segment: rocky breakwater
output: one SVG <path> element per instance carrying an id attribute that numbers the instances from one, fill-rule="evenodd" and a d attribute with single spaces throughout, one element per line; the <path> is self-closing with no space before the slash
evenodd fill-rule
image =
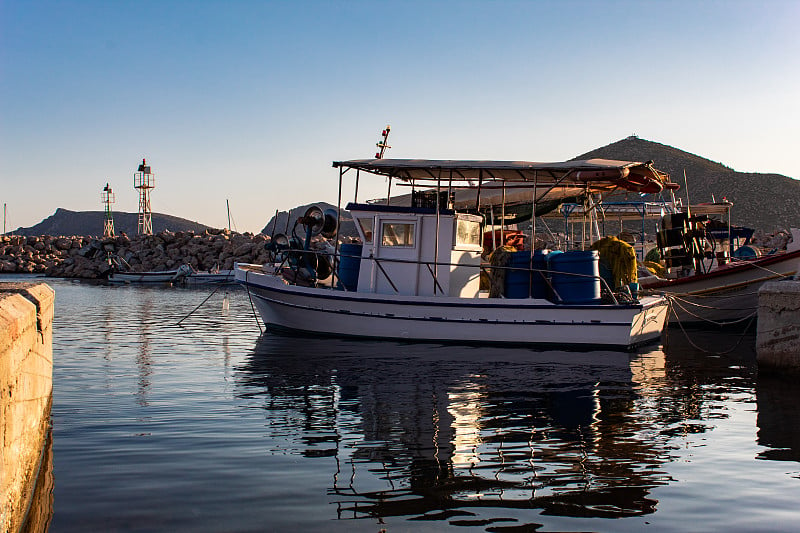
<path id="1" fill-rule="evenodd" d="M 270 258 L 266 248 L 270 238 L 262 235 L 232 233 L 225 230 L 209 230 L 201 234 L 190 232 L 164 232 L 154 235 L 103 237 L 73 236 L 67 237 L 45 236 L 0 236 L 0 273 L 41 273 L 49 276 L 91 279 L 101 279 L 106 277 L 112 268 L 108 257 L 116 258 L 123 268 L 138 272 L 176 269 L 183 264 L 191 265 L 195 270 L 207 270 L 212 268 L 231 269 L 235 262 L 264 263 Z"/>

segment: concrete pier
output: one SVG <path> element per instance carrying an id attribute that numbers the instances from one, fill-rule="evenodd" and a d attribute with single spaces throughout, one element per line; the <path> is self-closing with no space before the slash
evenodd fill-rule
<path id="1" fill-rule="evenodd" d="M 25 522 L 29 509 L 33 509 L 37 522 L 48 519 L 33 501 L 38 479 L 42 479 L 42 472 L 50 469 L 49 452 L 50 414 L 52 399 L 52 326 L 55 294 L 48 285 L 41 283 L 0 283 L 0 442 L 2 446 L 2 475 L 0 479 L 0 531 L 18 532 Z"/>
<path id="2" fill-rule="evenodd" d="M 800 373 L 800 281 L 787 281 L 766 282 L 759 291 L 758 300 L 758 322 L 756 344 L 757 358 L 760 370 L 779 372 L 790 371 Z"/>

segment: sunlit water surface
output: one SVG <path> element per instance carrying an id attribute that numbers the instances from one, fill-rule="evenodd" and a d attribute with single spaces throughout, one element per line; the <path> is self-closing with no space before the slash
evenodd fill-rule
<path id="1" fill-rule="evenodd" d="M 737 334 L 691 332 L 691 342 L 679 331 L 670 330 L 664 346 L 651 346 L 636 353 L 580 352 L 325 339 L 261 335 L 245 290 L 220 290 L 185 320 L 213 289 L 116 287 L 47 279 L 55 289 L 53 440 L 55 490 L 51 531 L 437 531 L 449 529 L 511 533 L 541 531 L 796 531 L 800 522 L 800 385 L 794 380 L 758 376 L 751 335 L 728 355 L 713 355 L 702 350 L 725 351 L 740 340 Z"/>

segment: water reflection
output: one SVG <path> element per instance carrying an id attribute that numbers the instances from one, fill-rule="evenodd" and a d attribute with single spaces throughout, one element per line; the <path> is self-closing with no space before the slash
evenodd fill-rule
<path id="1" fill-rule="evenodd" d="M 151 291 L 142 291 L 142 299 L 139 306 L 139 345 L 136 357 L 136 365 L 138 370 L 137 393 L 136 391 L 137 402 L 140 406 L 144 407 L 148 406 L 148 393 L 151 386 L 152 364 L 152 352 L 150 327 L 151 313 L 153 309 L 153 296 Z"/>
<path id="2" fill-rule="evenodd" d="M 758 411 L 757 423 L 758 427 L 758 443 L 769 448 L 758 455 L 760 459 L 800 462 L 800 400 L 800 383 L 795 379 L 788 378 L 784 376 L 759 376 L 756 388 Z"/>
<path id="3" fill-rule="evenodd" d="M 20 529 L 20 533 L 44 533 L 48 530 L 53 517 L 53 493 L 54 487 L 53 464 L 53 443 L 52 428 L 47 431 L 41 455 L 38 473 L 24 523 Z"/>
<path id="4" fill-rule="evenodd" d="M 651 489 L 670 480 L 661 466 L 669 457 L 668 439 L 654 432 L 648 418 L 630 414 L 648 406 L 654 392 L 647 382 L 664 378 L 664 354 L 659 350 L 638 354 L 611 352 L 583 353 L 368 342 L 329 341 L 265 335 L 237 374 L 238 394 L 247 398 L 262 397 L 268 425 L 295 431 L 305 456 L 335 456 L 337 465 L 328 492 L 340 518 L 405 516 L 416 520 L 437 520 L 507 509 L 538 509 L 541 514 L 588 517 L 621 517 L 653 513 L 658 502 L 650 496 Z"/>

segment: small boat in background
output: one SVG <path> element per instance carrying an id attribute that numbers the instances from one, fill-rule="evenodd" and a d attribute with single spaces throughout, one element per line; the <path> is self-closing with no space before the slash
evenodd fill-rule
<path id="1" fill-rule="evenodd" d="M 123 271 L 114 271 L 109 274 L 108 279 L 109 283 L 124 283 L 129 284 L 133 283 L 140 284 L 173 284 L 182 282 L 191 272 L 191 267 L 188 265 L 181 265 L 178 269 L 163 271 L 149 271 L 145 272 Z"/>
<path id="2" fill-rule="evenodd" d="M 746 326 L 755 320 L 758 308 L 758 291 L 764 283 L 794 276 L 800 271 L 800 231 L 792 229 L 793 239 L 785 251 L 775 251 L 762 255 L 758 248 L 745 243 L 735 247 L 735 233 L 722 231 L 715 239 L 713 232 L 702 227 L 705 220 L 698 220 L 699 215 L 691 216 L 677 214 L 665 218 L 659 236 L 659 246 L 666 264 L 666 279 L 655 276 L 638 278 L 642 294 L 667 294 L 671 299 L 673 312 L 678 323 L 699 326 Z"/>
<path id="3" fill-rule="evenodd" d="M 230 284 L 235 283 L 235 270 L 231 269 L 224 269 L 220 270 L 216 265 L 215 267 L 206 271 L 195 271 L 192 269 L 191 273 L 184 278 L 184 282 L 188 285 Z"/>

